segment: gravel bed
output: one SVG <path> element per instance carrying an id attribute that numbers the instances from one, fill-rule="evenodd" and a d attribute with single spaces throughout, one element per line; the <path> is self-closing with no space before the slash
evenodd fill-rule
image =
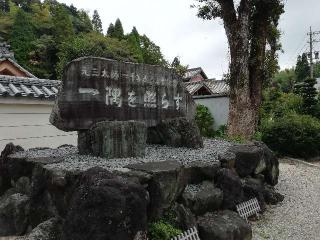
<path id="1" fill-rule="evenodd" d="M 13 157 L 41 158 L 46 157 L 62 157 L 64 161 L 52 164 L 47 164 L 46 168 L 54 169 L 75 170 L 82 171 L 97 166 L 112 170 L 122 168 L 129 164 L 160 161 L 175 160 L 186 166 L 195 161 L 200 161 L 209 163 L 218 161 L 218 155 L 226 152 L 232 144 L 224 140 L 216 139 L 204 139 L 204 148 L 198 149 L 178 148 L 156 145 L 147 145 L 145 157 L 137 158 L 107 159 L 84 155 L 78 155 L 76 147 L 70 147 L 55 149 L 47 149 L 39 150 L 33 149 L 11 155 Z"/>
<path id="2" fill-rule="evenodd" d="M 266 213 L 264 213 L 260 220 L 252 223 L 253 231 L 253 240 L 261 240 L 268 239 L 277 240 L 320 240 L 320 208 L 319 204 L 320 200 L 320 168 L 309 166 L 305 164 L 291 161 L 281 161 L 280 168 L 280 176 L 279 183 L 276 188 L 281 193 L 285 195 L 285 200 L 280 204 L 269 207 Z"/>

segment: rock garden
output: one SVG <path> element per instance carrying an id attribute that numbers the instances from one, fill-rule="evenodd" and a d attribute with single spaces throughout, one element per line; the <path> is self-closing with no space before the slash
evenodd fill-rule
<path id="1" fill-rule="evenodd" d="M 262 142 L 249 142 L 245 144 L 238 144 L 216 139 L 203 139 L 194 118 L 195 106 L 194 102 L 172 70 L 154 66 L 124 63 L 106 59 L 89 57 L 75 60 L 66 66 L 61 89 L 50 119 L 51 123 L 58 128 L 65 131 L 78 131 L 78 147 L 65 145 L 55 149 L 32 149 L 26 150 L 9 143 L 2 152 L 0 159 L 0 236 L 22 236 L 17 239 L 34 240 L 92 240 L 163 240 L 170 239 L 185 230 L 196 227 L 202 240 L 247 240 L 252 239 L 252 226 L 236 212 L 236 205 L 253 198 L 258 200 L 262 213 L 268 204 L 276 204 L 283 200 L 283 196 L 275 191 L 274 186 L 278 183 L 279 171 L 279 162 L 273 152 Z"/>

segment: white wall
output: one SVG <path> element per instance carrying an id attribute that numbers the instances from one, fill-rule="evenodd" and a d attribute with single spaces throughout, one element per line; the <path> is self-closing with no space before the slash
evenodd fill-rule
<path id="1" fill-rule="evenodd" d="M 69 144 L 76 145 L 77 137 L 76 132 L 64 132 L 57 129 L 48 122 L 52 107 L 52 102 L 42 102 L 40 105 L 39 102 L 23 101 L 23 103 L 16 101 L 11 101 L 11 104 L 7 98 L 5 103 L 3 99 L 0 102 L 0 153 L 8 142 L 12 142 L 16 145 L 20 145 L 26 149 L 36 147 L 49 147 L 54 148 L 64 144 Z"/>
<path id="2" fill-rule="evenodd" d="M 216 130 L 219 126 L 228 124 L 227 123 L 229 110 L 229 99 L 228 97 L 224 97 L 202 96 L 195 96 L 194 99 L 196 103 L 196 104 L 200 104 L 205 106 L 208 107 L 208 108 L 214 119 L 214 127 Z"/>

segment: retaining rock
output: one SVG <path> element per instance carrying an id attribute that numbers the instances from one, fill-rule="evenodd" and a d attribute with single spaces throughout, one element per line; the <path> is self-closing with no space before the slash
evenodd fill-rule
<path id="1" fill-rule="evenodd" d="M 0 202 L 0 236 L 21 235 L 26 231 L 28 225 L 29 203 L 29 197 L 18 193 L 11 194 L 9 190 L 8 193 L 1 197 Z"/>
<path id="2" fill-rule="evenodd" d="M 98 240 L 131 240 L 136 238 L 136 236 L 143 236 L 147 228 L 147 217 L 146 213 L 147 203 L 147 193 L 141 186 L 119 177 L 115 176 L 109 172 L 101 168 L 94 168 L 87 171 L 82 174 L 79 183 L 79 187 L 75 189 L 75 192 L 72 198 L 69 211 L 66 217 L 63 227 L 63 240 L 89 240 L 93 239 Z"/>
<path id="3" fill-rule="evenodd" d="M 150 197 L 150 203 L 148 209 L 148 218 L 153 219 L 160 218 L 165 210 L 170 208 L 172 205 L 182 193 L 186 185 L 186 179 L 183 166 L 179 162 L 175 161 L 164 161 L 162 162 L 153 162 L 137 164 L 128 165 L 127 168 L 139 171 L 145 172 L 152 175 L 151 179 L 148 183 L 147 189 L 149 193 Z"/>
<path id="4" fill-rule="evenodd" d="M 185 206 L 189 208 L 194 214 L 198 216 L 203 214 L 207 212 L 211 212 L 215 210 L 217 210 L 221 207 L 223 199 L 223 194 L 221 190 L 215 187 L 213 183 L 206 181 L 201 184 L 197 186 L 197 185 L 191 186 L 193 185 L 188 185 L 185 190 L 182 196 L 182 200 Z"/>
<path id="5" fill-rule="evenodd" d="M 200 238 L 202 240 L 248 240 L 252 239 L 252 230 L 250 225 L 235 212 L 227 210 L 221 212 L 215 213 L 208 213 L 198 219 L 198 226 Z"/>
<path id="6" fill-rule="evenodd" d="M 235 209 L 237 204 L 241 203 L 244 199 L 243 185 L 241 180 L 239 176 L 236 173 L 229 169 L 220 169 L 217 174 L 216 181 L 217 187 L 219 187 L 223 192 L 223 200 L 222 207 L 225 209 L 229 209 L 233 210 Z"/>

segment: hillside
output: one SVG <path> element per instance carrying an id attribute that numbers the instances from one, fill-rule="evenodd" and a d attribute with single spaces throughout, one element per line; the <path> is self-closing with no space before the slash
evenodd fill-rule
<path id="1" fill-rule="evenodd" d="M 110 24 L 107 34 L 104 34 L 99 14 L 96 10 L 91 18 L 86 11 L 77 8 L 72 5 L 68 6 L 53 0 L 46 0 L 42 2 L 39 0 L 0 0 L 0 37 L 11 45 L 14 52 L 16 60 L 24 67 L 38 77 L 43 78 L 56 79 L 60 77 L 64 65 L 69 61 L 75 58 L 87 55 L 91 55 L 135 62 L 162 65 L 167 65 L 167 61 L 164 58 L 159 47 L 154 43 L 145 35 L 140 35 L 135 27 L 131 33 L 125 34 L 119 19 L 114 24 Z"/>

